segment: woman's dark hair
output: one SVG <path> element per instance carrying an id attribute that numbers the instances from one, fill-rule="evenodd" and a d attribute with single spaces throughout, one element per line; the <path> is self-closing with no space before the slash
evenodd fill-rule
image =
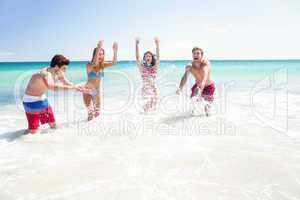
<path id="1" fill-rule="evenodd" d="M 97 48 L 94 48 L 92 56 L 91 64 L 92 63 L 95 56 L 96 56 Z M 104 56 L 105 54 L 105 50 L 101 48 L 100 50 L 103 51 Z"/>
<path id="2" fill-rule="evenodd" d="M 53 67 L 58 66 L 59 68 L 63 66 L 64 65 L 68 65 L 70 64 L 70 60 L 65 57 L 66 56 L 60 55 L 55 55 L 52 59 L 50 65 L 50 67 Z"/>
<path id="3" fill-rule="evenodd" d="M 146 58 L 146 54 L 150 54 L 152 57 L 151 67 L 155 65 L 156 65 L 156 56 L 150 51 L 148 51 L 144 53 L 143 59 L 144 63 L 146 63 L 145 56 Z"/>

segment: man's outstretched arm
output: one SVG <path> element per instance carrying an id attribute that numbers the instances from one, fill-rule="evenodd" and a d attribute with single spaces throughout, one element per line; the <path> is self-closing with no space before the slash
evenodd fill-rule
<path id="1" fill-rule="evenodd" d="M 190 67 L 192 66 L 188 65 L 187 65 L 185 69 L 185 72 L 182 78 L 181 79 L 179 87 L 176 93 L 179 94 L 182 90 L 188 79 L 188 78 L 190 71 Z"/>
<path id="2" fill-rule="evenodd" d="M 75 85 L 67 79 L 64 73 L 65 72 L 61 72 L 58 76 L 58 80 L 60 81 L 65 85 Z"/>

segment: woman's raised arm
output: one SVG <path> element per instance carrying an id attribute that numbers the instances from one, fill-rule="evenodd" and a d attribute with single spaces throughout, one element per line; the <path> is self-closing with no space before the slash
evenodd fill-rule
<path id="1" fill-rule="evenodd" d="M 136 61 L 139 67 L 140 69 L 142 64 L 140 60 L 139 49 L 140 38 L 138 37 L 136 37 L 135 42 L 136 56 Z"/>
<path id="2" fill-rule="evenodd" d="M 104 68 L 113 66 L 113 65 L 117 64 L 118 61 L 117 60 L 118 46 L 117 42 L 114 42 L 113 45 L 113 60 L 110 62 L 105 62 L 104 64 Z"/>
<path id="3" fill-rule="evenodd" d="M 156 48 L 156 55 L 157 57 L 156 66 L 159 66 L 160 64 L 160 45 L 159 47 L 160 43 L 159 38 L 157 37 L 153 40 L 155 40 Z"/>

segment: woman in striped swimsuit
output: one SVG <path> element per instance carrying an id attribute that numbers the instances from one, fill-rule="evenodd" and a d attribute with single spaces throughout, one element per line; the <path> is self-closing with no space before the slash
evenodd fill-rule
<path id="1" fill-rule="evenodd" d="M 139 52 L 139 45 L 140 39 L 136 37 L 136 61 L 143 81 L 142 94 L 142 98 L 147 101 L 143 107 L 144 111 L 147 113 L 151 111 L 155 111 L 156 109 L 158 99 L 158 95 L 156 86 L 155 82 L 157 74 L 157 71 L 160 64 L 160 58 L 159 39 L 155 37 L 156 51 L 156 56 L 151 52 L 149 51 L 145 52 L 142 61 L 140 61 Z"/>

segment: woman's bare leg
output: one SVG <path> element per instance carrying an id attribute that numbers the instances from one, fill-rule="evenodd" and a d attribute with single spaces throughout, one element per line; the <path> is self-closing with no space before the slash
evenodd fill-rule
<path id="1" fill-rule="evenodd" d="M 92 120 L 93 118 L 93 111 L 94 107 L 93 109 L 94 105 L 93 107 L 92 96 L 89 94 L 83 94 L 83 99 L 84 103 L 88 110 L 88 121 Z"/>
<path id="2" fill-rule="evenodd" d="M 152 99 L 152 106 L 154 112 L 157 108 L 158 99 L 158 95 L 157 90 L 155 86 L 152 87 L 154 87 L 154 91 L 153 94 L 154 92 Z"/>
<path id="3" fill-rule="evenodd" d="M 101 98 L 99 93 L 98 95 L 93 98 L 94 108 L 94 117 L 98 117 L 100 114 L 100 105 L 101 101 L 100 103 Z"/>
<path id="4" fill-rule="evenodd" d="M 158 96 L 157 98 L 157 91 L 154 85 L 153 88 L 151 91 L 151 97 L 146 97 L 148 98 L 147 102 L 144 106 L 144 111 L 146 112 L 151 111 L 155 111 L 156 109 Z"/>

